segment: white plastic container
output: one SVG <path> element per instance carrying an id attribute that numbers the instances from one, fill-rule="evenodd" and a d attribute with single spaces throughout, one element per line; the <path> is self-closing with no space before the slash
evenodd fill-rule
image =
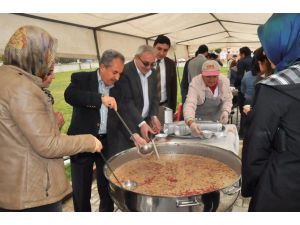
<path id="1" fill-rule="evenodd" d="M 173 123 L 173 110 L 169 108 L 165 107 L 164 114 L 165 124 L 168 124 Z"/>

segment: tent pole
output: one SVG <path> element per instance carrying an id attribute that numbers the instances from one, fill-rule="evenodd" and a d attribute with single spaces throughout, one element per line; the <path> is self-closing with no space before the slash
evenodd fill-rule
<path id="1" fill-rule="evenodd" d="M 98 44 L 97 31 L 96 29 L 93 29 L 95 44 L 96 48 L 97 56 L 99 66 L 100 68 L 100 53 Z"/>
<path id="2" fill-rule="evenodd" d="M 189 58 L 189 47 L 190 46 L 186 45 L 187 55 L 187 61 Z"/>
<path id="3" fill-rule="evenodd" d="M 177 78 L 179 79 L 177 79 L 180 85 L 181 82 L 179 74 L 178 65 L 175 51 L 174 49 L 174 56 L 176 68 Z"/>

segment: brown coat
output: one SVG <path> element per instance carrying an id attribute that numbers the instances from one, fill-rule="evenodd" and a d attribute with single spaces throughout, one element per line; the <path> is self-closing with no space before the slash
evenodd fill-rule
<path id="1" fill-rule="evenodd" d="M 41 79 L 30 74 L 16 67 L 4 65 L 0 67 L 0 166 L 0 208 L 15 210 L 19 210 L 53 203 L 62 200 L 66 194 L 70 192 L 70 186 L 64 171 L 63 155 L 72 155 L 83 151 L 94 152 L 95 143 L 93 136 L 89 135 L 68 136 L 60 134 L 56 122 L 52 106 L 47 97 L 41 89 L 42 83 Z"/>

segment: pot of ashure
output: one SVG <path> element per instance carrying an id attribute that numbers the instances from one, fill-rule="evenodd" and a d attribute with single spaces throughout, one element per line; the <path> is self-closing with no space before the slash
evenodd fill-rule
<path id="1" fill-rule="evenodd" d="M 169 142 L 156 145 L 161 159 L 157 159 L 153 153 L 151 157 L 142 157 L 137 152 L 136 148 L 131 148 L 113 156 L 108 161 L 114 172 L 123 185 L 119 184 L 105 165 L 104 169 L 104 173 L 109 182 L 109 192 L 116 205 L 123 211 L 144 212 L 177 212 L 230 211 L 239 194 L 241 183 L 241 162 L 240 158 L 231 152 L 220 148 L 199 143 L 183 143 Z"/>

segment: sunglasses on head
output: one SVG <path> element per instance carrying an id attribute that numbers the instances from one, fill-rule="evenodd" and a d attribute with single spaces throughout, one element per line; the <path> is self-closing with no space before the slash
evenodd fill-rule
<path id="1" fill-rule="evenodd" d="M 156 62 L 151 63 L 147 61 L 143 61 L 140 57 L 139 55 L 138 57 L 139 59 L 145 67 L 149 67 L 150 66 L 152 68 L 156 66 Z"/>

